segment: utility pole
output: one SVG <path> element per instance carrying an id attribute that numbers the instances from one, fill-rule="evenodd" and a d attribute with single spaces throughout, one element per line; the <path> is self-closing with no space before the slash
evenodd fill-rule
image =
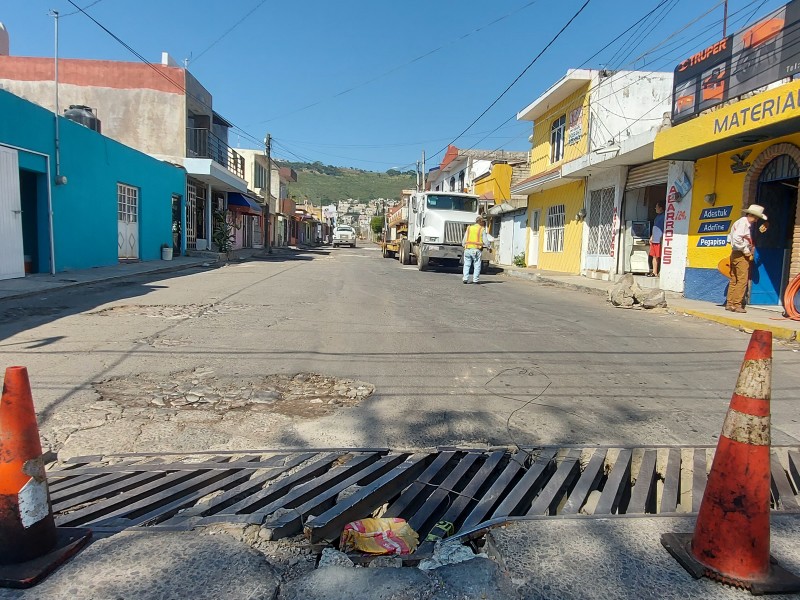
<path id="1" fill-rule="evenodd" d="M 723 27 L 723 38 L 727 37 L 727 31 L 728 9 L 728 0 L 724 0 L 724 4 Z"/>
<path id="2" fill-rule="evenodd" d="M 55 131 L 54 136 L 55 158 L 55 185 L 62 185 L 66 180 L 62 179 L 61 170 L 60 151 L 59 106 L 59 11 L 51 10 L 50 15 L 54 17 L 54 100 L 55 104 L 54 109 L 54 123 Z"/>
<path id="3" fill-rule="evenodd" d="M 421 191 L 424 192 L 426 187 L 426 173 L 425 156 L 425 152 L 423 149 L 422 153 L 422 157 L 421 186 Z"/>
<path id="4" fill-rule="evenodd" d="M 267 133 L 265 140 L 265 152 L 267 165 L 266 174 L 266 216 L 264 220 L 264 246 L 266 254 L 271 254 L 270 238 L 269 234 L 270 222 L 271 183 L 271 134 Z"/>

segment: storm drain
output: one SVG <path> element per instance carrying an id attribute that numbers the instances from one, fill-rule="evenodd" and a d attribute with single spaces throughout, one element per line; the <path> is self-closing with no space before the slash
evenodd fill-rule
<path id="1" fill-rule="evenodd" d="M 381 449 L 351 449 L 198 453 L 193 455 L 139 454 L 74 458 L 49 471 L 50 492 L 57 523 L 61 526 L 88 526 L 98 530 L 117 531 L 133 527 L 151 527 L 181 530 L 216 523 L 254 524 L 262 526 L 270 539 L 284 538 L 304 532 L 313 543 L 336 540 L 346 522 L 372 515 L 405 518 L 423 539 L 441 521 L 451 522 L 455 533 L 473 528 L 486 521 L 507 517 L 669 515 L 697 512 L 715 449 L 711 447 L 616 448 L 548 447 L 513 452 L 446 449 L 435 452 L 407 453 Z M 800 447 L 773 447 L 771 457 L 773 511 L 800 512 Z"/>

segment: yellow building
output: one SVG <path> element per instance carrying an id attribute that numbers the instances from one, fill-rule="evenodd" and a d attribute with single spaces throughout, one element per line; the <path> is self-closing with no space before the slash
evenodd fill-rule
<path id="1" fill-rule="evenodd" d="M 584 179 L 570 179 L 562 177 L 561 166 L 586 154 L 588 146 L 590 88 L 595 77 L 594 71 L 573 69 L 563 78 L 517 115 L 518 120 L 528 120 L 534 122 L 530 158 L 530 177 L 511 188 L 512 194 L 525 194 L 528 198 L 528 237 L 526 247 L 526 265 L 542 269 L 576 274 L 580 272 L 585 190 Z"/>
<path id="2" fill-rule="evenodd" d="M 798 185 L 800 177 L 800 80 L 795 80 L 719 108 L 659 133 L 656 139 L 654 153 L 658 158 L 696 161 L 693 182 L 694 203 L 689 216 L 689 235 L 685 290 L 686 297 L 719 302 L 724 300 L 728 279 L 717 270 L 718 262 L 730 254 L 727 238 L 732 222 L 742 216 L 742 210 L 752 203 L 762 205 L 769 219 L 769 228 L 766 234 L 754 232 L 756 254 L 751 276 L 750 305 L 779 305 L 781 296 L 789 281 L 800 273 L 800 203 L 798 199 Z"/>

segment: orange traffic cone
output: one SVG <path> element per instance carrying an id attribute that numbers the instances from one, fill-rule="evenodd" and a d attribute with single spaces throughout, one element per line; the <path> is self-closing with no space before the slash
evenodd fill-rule
<path id="1" fill-rule="evenodd" d="M 661 540 L 663 545 L 695 579 L 705 576 L 721 582 L 749 589 L 753 594 L 800 592 L 800 579 L 782 568 L 770 556 L 770 410 L 772 347 L 772 333 L 758 329 L 752 335 L 728 410 L 696 522 L 694 534 L 663 534 Z"/>
<path id="2" fill-rule="evenodd" d="M 0 405 L 0 587 L 31 587 L 85 545 L 92 533 L 86 529 L 56 528 L 49 500 L 44 461 L 26 367 L 9 367 L 6 371 Z"/>

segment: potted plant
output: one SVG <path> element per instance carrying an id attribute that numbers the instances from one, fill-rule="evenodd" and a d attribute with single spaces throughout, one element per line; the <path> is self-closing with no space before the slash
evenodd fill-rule
<path id="1" fill-rule="evenodd" d="M 173 260 L 173 247 L 166 243 L 161 244 L 161 256 L 162 260 L 169 261 Z"/>

